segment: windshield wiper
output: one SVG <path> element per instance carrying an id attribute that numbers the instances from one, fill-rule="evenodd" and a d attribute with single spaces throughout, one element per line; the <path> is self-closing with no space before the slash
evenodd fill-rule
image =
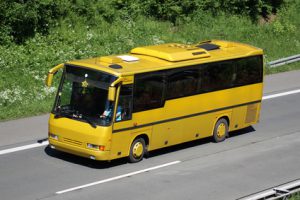
<path id="1" fill-rule="evenodd" d="M 56 112 L 55 113 L 55 118 L 68 117 L 73 117 L 73 116 L 75 112 L 75 110 L 71 109 L 61 109 L 61 108 Z"/>
<path id="2" fill-rule="evenodd" d="M 95 122 L 88 117 L 84 115 L 80 115 L 79 118 L 81 118 L 85 120 L 87 122 L 94 128 L 96 128 L 97 127 Z"/>

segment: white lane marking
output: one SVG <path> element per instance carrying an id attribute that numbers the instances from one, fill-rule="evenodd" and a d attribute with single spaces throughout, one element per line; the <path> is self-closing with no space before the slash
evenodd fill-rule
<path id="1" fill-rule="evenodd" d="M 300 89 L 296 89 L 298 90 L 295 90 L 284 92 L 271 95 L 263 96 L 262 100 L 265 100 L 279 97 L 293 94 L 300 93 Z"/>
<path id="2" fill-rule="evenodd" d="M 121 179 L 132 176 L 146 172 L 147 172 L 161 168 L 180 163 L 182 161 L 175 161 L 173 162 L 172 162 L 160 165 L 145 169 L 133 172 L 118 176 L 102 180 L 87 184 L 71 188 L 56 192 L 56 194 L 61 194 L 77 190 L 89 187 L 96 185 L 105 183 Z"/>
<path id="3" fill-rule="evenodd" d="M 0 155 L 6 154 L 19 151 L 25 150 L 38 147 L 47 145 L 49 144 L 48 141 L 46 141 L 42 143 L 36 143 L 28 145 L 17 147 L 9 149 L 4 150 L 0 150 Z M 298 90 L 295 90 L 279 93 L 271 95 L 263 96 L 262 100 L 265 100 L 279 97 L 293 94 L 300 93 L 300 89 L 296 89 Z"/>
<path id="4" fill-rule="evenodd" d="M 48 145 L 50 143 L 47 141 L 45 141 L 41 143 L 36 143 L 23 146 L 12 148 L 7 149 L 3 150 L 0 150 L 0 155 L 6 154 L 19 151 L 30 149 L 34 148 Z"/>

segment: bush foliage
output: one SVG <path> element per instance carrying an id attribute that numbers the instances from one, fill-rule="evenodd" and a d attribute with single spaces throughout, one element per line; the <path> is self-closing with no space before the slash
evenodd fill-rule
<path id="1" fill-rule="evenodd" d="M 139 16 L 149 16 L 159 20 L 165 20 L 170 21 L 175 24 L 183 20 L 190 20 L 196 12 L 210 11 L 214 16 L 222 12 L 243 15 L 247 16 L 253 20 L 257 20 L 260 16 L 267 17 L 269 14 L 277 12 L 284 2 L 284 0 L 193 0 L 183 0 L 179 1 L 175 0 L 104 0 L 100 1 L 96 0 L 9 0 L 1 0 L 0 7 L 0 44 L 4 44 L 10 41 L 18 43 L 22 43 L 37 33 L 44 34 L 48 34 L 51 27 L 57 26 L 58 22 L 66 19 L 75 23 L 79 16 L 82 19 L 88 24 L 93 25 L 97 23 L 102 19 L 110 23 L 114 21 L 130 17 L 135 18 Z M 286 3 L 291 0 L 285 0 Z"/>

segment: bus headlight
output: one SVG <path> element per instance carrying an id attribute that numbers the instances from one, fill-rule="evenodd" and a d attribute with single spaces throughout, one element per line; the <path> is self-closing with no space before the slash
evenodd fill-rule
<path id="1" fill-rule="evenodd" d="M 105 146 L 92 144 L 88 143 L 87 144 L 87 148 L 98 150 L 103 151 L 105 150 Z"/>
<path id="2" fill-rule="evenodd" d="M 48 134 L 50 138 L 57 140 L 58 140 L 58 135 L 52 134 L 54 133 L 50 133 Z"/>

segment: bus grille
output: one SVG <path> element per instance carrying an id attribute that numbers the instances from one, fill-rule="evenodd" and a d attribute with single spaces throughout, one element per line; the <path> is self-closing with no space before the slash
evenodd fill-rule
<path id="1" fill-rule="evenodd" d="M 82 144 L 82 142 L 75 140 L 67 138 L 63 138 L 63 140 L 64 142 L 79 146 L 83 145 Z"/>

